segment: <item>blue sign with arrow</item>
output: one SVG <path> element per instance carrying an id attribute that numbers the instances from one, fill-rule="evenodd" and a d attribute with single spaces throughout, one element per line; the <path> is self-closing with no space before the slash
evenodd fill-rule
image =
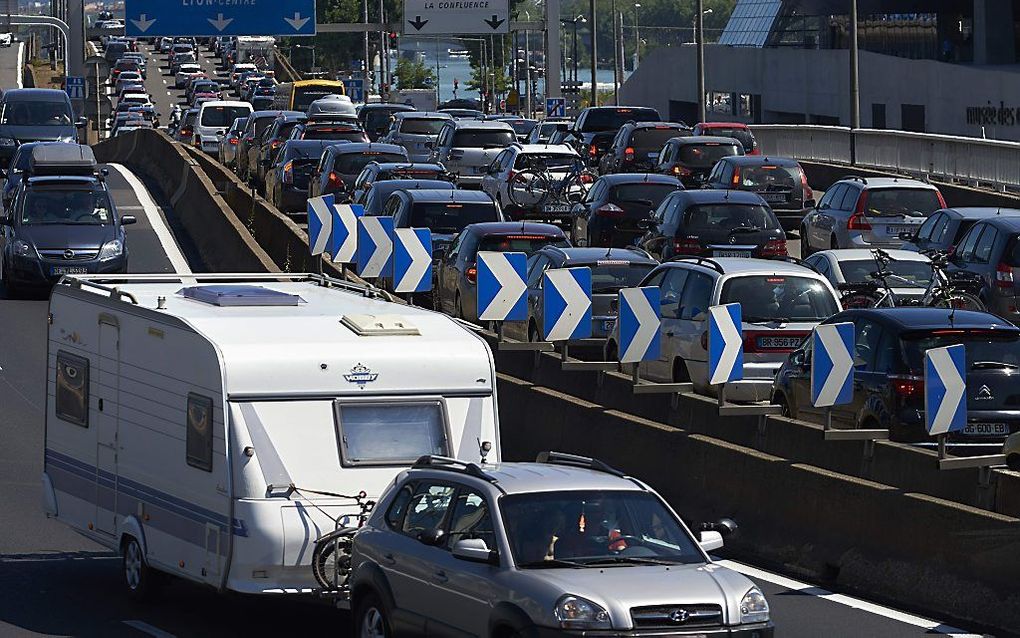
<path id="1" fill-rule="evenodd" d="M 477 256 L 477 284 L 476 291 L 477 315 L 480 321 L 526 321 L 528 317 L 526 301 L 526 266 L 527 254 L 519 252 L 478 251 Z"/>
<path id="2" fill-rule="evenodd" d="M 357 258 L 357 267 L 359 276 L 368 279 L 390 277 L 392 273 L 393 217 L 368 216 L 358 217 Z"/>
<path id="3" fill-rule="evenodd" d="M 566 102 L 565 98 L 559 97 L 548 97 L 546 100 L 546 117 L 565 117 L 565 110 Z"/>
<path id="4" fill-rule="evenodd" d="M 352 102 L 360 103 L 365 101 L 364 96 L 364 80 L 360 78 L 353 78 L 342 81 L 344 82 L 346 95 L 351 98 Z"/>
<path id="5" fill-rule="evenodd" d="M 316 34 L 315 0 L 281 0 L 274 2 L 232 2 L 200 0 L 182 0 L 175 2 L 164 0 L 125 0 L 125 35 L 136 37 L 171 36 L 312 36 Z"/>
<path id="6" fill-rule="evenodd" d="M 660 302 L 660 289 L 658 287 L 624 288 L 619 293 L 619 305 L 618 324 L 620 363 L 637 363 L 642 361 L 658 359 L 661 351 L 660 330 L 661 319 L 659 314 Z"/>
<path id="7" fill-rule="evenodd" d="M 854 323 L 843 323 L 818 325 L 812 334 L 811 388 L 812 404 L 816 407 L 828 407 L 850 403 L 853 397 L 853 387 L 855 340 Z"/>
<path id="8" fill-rule="evenodd" d="M 332 234 L 330 240 L 330 253 L 333 263 L 354 263 L 357 258 L 357 239 L 358 219 L 364 215 L 364 207 L 359 204 L 333 204 L 331 208 L 332 216 Z M 309 217 L 309 228 L 311 225 L 311 217 Z"/>
<path id="9" fill-rule="evenodd" d="M 964 345 L 959 344 L 950 346 L 928 349 L 925 354 L 924 375 L 925 393 L 925 423 L 928 433 L 932 436 L 962 430 L 966 427 L 967 411 L 965 392 L 966 386 L 966 354 Z"/>
<path id="10" fill-rule="evenodd" d="M 312 256 L 321 255 L 326 249 L 329 243 L 333 219 L 334 196 L 332 194 L 307 199 L 307 227 L 309 238 L 310 253 Z"/>
<path id="11" fill-rule="evenodd" d="M 431 231 L 427 228 L 399 228 L 394 231 L 393 267 L 394 292 L 401 293 L 424 292 L 432 289 L 433 278 L 432 261 L 432 244 Z"/>
<path id="12" fill-rule="evenodd" d="M 713 385 L 741 380 L 743 376 L 743 348 L 741 307 L 739 302 L 709 307 L 708 330 L 709 374 L 709 383 Z"/>
<path id="13" fill-rule="evenodd" d="M 544 274 L 543 293 L 543 332 L 546 341 L 555 342 L 589 338 L 592 334 L 592 273 L 589 267 L 547 269 Z"/>

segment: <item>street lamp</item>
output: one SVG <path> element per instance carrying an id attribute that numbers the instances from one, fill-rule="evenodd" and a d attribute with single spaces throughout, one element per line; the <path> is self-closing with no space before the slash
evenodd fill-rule
<path id="1" fill-rule="evenodd" d="M 597 84 L 597 30 L 596 7 L 596 0 L 589 0 L 590 32 L 590 41 L 591 63 L 590 77 L 591 81 L 590 106 L 598 107 Z"/>
<path id="2" fill-rule="evenodd" d="M 571 19 L 561 19 L 561 24 L 573 24 L 573 40 L 572 47 L 573 51 L 572 55 L 573 63 L 573 75 L 572 80 L 576 86 L 578 79 L 578 23 L 587 23 L 586 18 L 582 15 L 578 15 Z"/>
<path id="3" fill-rule="evenodd" d="M 634 3 L 634 27 L 635 49 L 632 61 L 632 72 L 635 72 L 638 66 L 639 62 L 640 37 L 639 36 L 639 15 L 638 10 L 643 6 L 639 3 Z"/>

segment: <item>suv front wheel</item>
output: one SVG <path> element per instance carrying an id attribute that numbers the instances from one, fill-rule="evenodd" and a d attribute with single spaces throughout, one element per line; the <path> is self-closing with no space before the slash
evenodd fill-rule
<path id="1" fill-rule="evenodd" d="M 374 593 L 369 593 L 362 597 L 357 606 L 355 614 L 355 638 L 391 638 L 393 635 L 386 610 L 379 596 Z"/>

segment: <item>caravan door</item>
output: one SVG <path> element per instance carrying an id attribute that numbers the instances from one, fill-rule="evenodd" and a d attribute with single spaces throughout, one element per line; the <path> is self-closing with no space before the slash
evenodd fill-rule
<path id="1" fill-rule="evenodd" d="M 117 458 L 118 454 L 120 353 L 119 348 L 119 323 L 116 317 L 104 313 L 99 316 L 99 352 L 98 373 L 92 386 L 97 389 L 96 447 L 96 487 L 97 491 L 95 520 L 96 530 L 112 535 L 116 533 L 116 519 L 118 484 Z"/>

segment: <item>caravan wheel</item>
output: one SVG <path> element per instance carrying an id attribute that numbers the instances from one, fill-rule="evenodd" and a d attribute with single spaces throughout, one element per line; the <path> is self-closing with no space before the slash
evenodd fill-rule
<path id="1" fill-rule="evenodd" d="M 153 575 L 151 571 L 145 563 L 143 552 L 137 540 L 132 537 L 127 537 L 122 544 L 122 563 L 125 582 L 129 596 L 133 599 L 139 601 L 145 600 L 151 595 Z"/>

